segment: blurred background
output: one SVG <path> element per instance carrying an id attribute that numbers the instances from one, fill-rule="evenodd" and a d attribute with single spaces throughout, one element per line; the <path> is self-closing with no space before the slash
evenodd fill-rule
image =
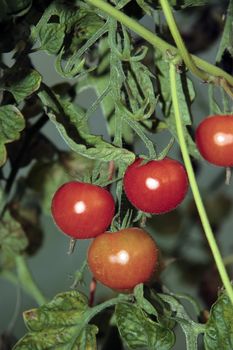
<path id="1" fill-rule="evenodd" d="M 190 190 L 188 196 L 179 208 L 171 213 L 149 219 L 147 225 L 148 230 L 157 242 L 162 252 L 165 268 L 161 275 L 161 281 L 172 291 L 176 293 L 187 293 L 198 299 L 203 308 L 208 308 L 216 298 L 216 294 L 220 284 L 195 208 Z M 73 282 L 73 274 L 80 268 L 85 257 L 89 241 L 78 241 L 74 253 L 70 255 L 67 254 L 69 243 L 69 239 L 58 230 L 49 213 L 49 203 L 45 203 L 47 214 L 43 213 L 40 217 L 43 234 L 43 240 L 38 237 L 38 241 L 41 246 L 37 253 L 28 258 L 28 263 L 37 283 L 48 299 L 60 292 L 69 290 Z M 223 256 L 229 258 L 229 272 L 233 278 L 232 272 L 233 242 L 232 228 L 233 224 L 232 206 L 233 196 L 233 185 L 226 186 L 224 170 L 208 164 L 203 160 L 194 164 L 199 184 L 206 206 L 208 214 Z M 189 50 L 208 61 L 214 63 L 223 27 L 222 17 L 226 10 L 227 2 L 211 2 L 210 6 L 202 8 L 194 8 L 176 13 L 179 25 Z M 26 331 L 22 317 L 22 311 L 36 307 L 35 301 L 16 286 L 0 276 L 0 333 L 9 330 L 14 339 L 18 339 L 24 335 Z M 54 57 L 42 52 L 31 54 L 32 61 L 37 70 L 41 73 L 46 84 L 51 86 L 65 81 L 54 70 Z M 194 128 L 209 113 L 208 98 L 208 87 L 192 76 L 197 96 L 192 108 Z M 53 125 L 49 121 L 41 130 L 44 135 L 51 140 L 56 147 L 62 151 L 70 151 Z M 109 140 L 102 112 L 99 108 L 92 116 L 90 120 L 91 129 L 94 134 L 103 135 L 104 139 Z M 85 90 L 79 94 L 76 102 L 86 109 L 96 98 L 95 92 L 91 90 Z M 163 132 L 150 136 L 158 146 L 158 150 L 162 150 L 167 144 L 170 138 L 169 132 Z M 113 296 L 114 292 L 102 286 L 97 285 L 96 302 L 102 301 Z M 232 59 L 226 55 L 225 60 L 221 64 L 231 75 L 233 67 Z M 183 336 L 178 328 L 177 335 L 179 340 L 174 348 L 178 350 L 185 349 Z M 34 164 L 30 163 L 18 173 L 18 177 L 24 178 L 32 169 Z M 86 285 L 79 288 L 88 295 L 91 277 L 87 271 L 86 276 Z M 170 151 L 170 156 L 181 160 L 179 149 L 175 144 Z M 153 31 L 154 25 L 146 15 L 140 22 Z M 141 141 L 137 140 L 135 146 L 136 153 L 143 153 L 144 149 Z M 4 62 L 9 65 L 13 64 L 12 53 L 4 55 Z M 59 176 L 59 171 L 52 174 L 49 170 L 46 175 Z M 9 171 L 6 165 L 4 172 L 8 175 Z M 1 350 L 8 349 L 2 344 Z M 36 174 L 38 167 L 32 174 Z M 184 306 L 189 307 L 185 301 Z M 222 98 L 217 95 L 217 100 Z M 52 176 L 51 181 L 55 181 Z"/>

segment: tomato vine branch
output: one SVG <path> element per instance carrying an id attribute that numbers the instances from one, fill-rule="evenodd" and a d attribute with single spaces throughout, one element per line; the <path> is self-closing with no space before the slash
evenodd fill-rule
<path id="1" fill-rule="evenodd" d="M 38 305 L 41 305 L 47 302 L 46 298 L 43 295 L 36 284 L 29 270 L 24 257 L 22 256 L 16 256 L 15 260 L 17 273 L 17 277 L 13 272 L 9 271 L 2 271 L 0 275 L 0 277 L 4 278 L 10 282 L 16 285 L 19 284 L 27 294 L 31 296 L 36 301 Z"/>
<path id="2" fill-rule="evenodd" d="M 17 272 L 19 281 L 24 290 L 34 298 L 38 304 L 39 305 L 41 305 L 47 302 L 46 298 L 44 296 L 38 287 L 35 283 L 29 270 L 24 257 L 20 255 L 17 255 L 15 259 Z"/>
<path id="3" fill-rule="evenodd" d="M 136 21 L 114 7 L 102 0 L 86 0 L 87 3 L 94 6 L 103 11 L 130 29 L 143 38 L 152 45 L 160 50 L 165 53 L 168 51 L 170 51 L 172 55 L 179 55 L 179 50 L 165 41 Z M 194 55 L 187 54 L 187 51 L 185 54 L 185 63 L 189 62 L 188 63 L 187 67 L 191 70 L 193 74 L 199 76 L 202 80 L 206 81 L 210 81 L 217 85 L 223 87 L 226 92 L 232 97 L 232 91 L 230 87 L 233 87 L 233 77 L 218 67 Z M 190 56 L 194 63 L 190 65 Z M 177 32 L 176 34 L 176 40 L 178 39 Z M 180 53 L 184 55 L 184 50 Z M 196 64 L 196 68 L 192 67 Z M 201 75 L 199 75 L 201 71 Z M 204 76 L 202 74 L 206 75 Z"/>
<path id="4" fill-rule="evenodd" d="M 179 31 L 174 17 L 170 6 L 167 0 L 160 0 L 160 3 L 167 22 L 169 28 L 176 44 L 179 52 L 185 64 L 190 71 L 195 75 L 204 81 L 208 81 L 213 78 L 208 74 L 204 71 L 199 69 L 194 62 L 192 57 L 190 53 L 189 53 L 181 36 Z"/>
<path id="5" fill-rule="evenodd" d="M 119 303 L 123 302 L 128 302 L 132 301 L 133 297 L 133 295 L 132 294 L 128 294 L 124 295 L 123 294 L 119 294 L 116 298 L 113 298 L 104 302 L 93 307 L 89 307 L 88 311 L 84 315 L 82 322 L 82 324 L 78 323 L 76 327 L 76 331 L 74 331 L 74 335 L 72 345 L 74 345 L 75 342 L 78 334 L 82 333 L 81 332 L 88 323 L 98 314 L 107 308 L 117 305 Z M 72 349 L 74 347 L 72 346 L 71 346 Z"/>
<path id="6" fill-rule="evenodd" d="M 199 215 L 203 226 L 204 231 L 213 255 L 217 268 L 224 286 L 233 305 L 233 291 L 231 283 L 228 276 L 217 244 L 211 227 L 208 219 L 207 215 L 199 190 L 188 151 L 184 135 L 183 127 L 182 122 L 180 115 L 178 96 L 177 92 L 176 75 L 176 68 L 172 62 L 170 65 L 170 73 L 171 93 L 176 125 L 179 142 L 183 158 L 187 172 L 190 184 Z"/>

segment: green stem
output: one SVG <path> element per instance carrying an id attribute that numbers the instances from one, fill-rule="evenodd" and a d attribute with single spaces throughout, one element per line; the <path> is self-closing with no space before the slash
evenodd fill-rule
<path id="1" fill-rule="evenodd" d="M 85 326 L 90 322 L 92 318 L 101 312 L 105 309 L 116 305 L 121 302 L 130 302 L 134 296 L 131 294 L 126 295 L 120 294 L 117 297 L 106 301 L 93 307 L 89 308 L 84 317 L 82 321 L 82 324 L 78 323 L 76 327 L 76 331 L 74 331 L 74 336 L 72 341 L 71 342 L 71 347 L 73 350 L 73 347 L 75 343 L 77 338 L 81 333 Z"/>
<path id="2" fill-rule="evenodd" d="M 171 9 L 170 5 L 167 0 L 160 0 L 161 6 L 170 30 L 176 44 L 179 52 L 185 64 L 190 71 L 195 75 L 204 81 L 209 81 L 210 77 L 205 71 L 199 69 L 194 62 L 192 57 L 190 53 L 189 53 L 181 36 Z"/>
<path id="3" fill-rule="evenodd" d="M 184 162 L 187 172 L 190 184 L 199 215 L 203 226 L 204 231 L 213 255 L 216 265 L 224 286 L 233 305 L 233 291 L 231 283 L 228 276 L 217 244 L 212 231 L 203 202 L 201 197 L 192 166 L 190 158 L 185 140 L 184 132 L 182 122 L 180 115 L 178 97 L 177 91 L 176 76 L 176 68 L 171 62 L 170 67 L 170 71 L 171 93 L 178 137 L 181 150 Z"/>
<path id="4" fill-rule="evenodd" d="M 36 301 L 39 305 L 41 305 L 47 302 L 41 291 L 40 291 L 32 277 L 31 273 L 29 270 L 24 257 L 20 255 L 17 255 L 15 259 L 17 272 L 19 281 L 21 286 L 22 286 L 26 293 L 30 294 Z"/>
<path id="5" fill-rule="evenodd" d="M 85 323 L 88 323 L 94 316 L 98 314 L 105 309 L 112 306 L 116 305 L 121 302 L 129 302 L 132 300 L 133 296 L 132 294 L 128 294 L 124 295 L 125 294 L 119 294 L 118 297 L 108 300 L 91 308 L 91 312 L 88 313 L 87 319 Z"/>
<path id="6" fill-rule="evenodd" d="M 0 278 L 1 277 L 5 279 L 13 284 L 17 284 L 18 282 L 18 280 L 14 273 L 11 273 L 13 272 L 7 270 L 3 270 L 0 274 Z"/>
<path id="7" fill-rule="evenodd" d="M 173 46 L 166 42 L 137 22 L 106 2 L 102 0 L 86 0 L 86 2 L 94 6 L 103 11 L 130 29 L 143 38 L 152 45 L 160 50 L 165 53 L 169 50 L 173 55 L 177 55 L 179 53 L 177 48 Z M 202 70 L 209 74 L 207 81 L 213 81 L 213 76 L 216 78 L 214 82 L 217 86 L 222 84 L 221 78 L 226 80 L 229 85 L 233 86 L 233 77 L 218 67 L 194 55 L 190 55 L 195 64 Z M 196 73 L 192 71 L 194 74 Z"/>

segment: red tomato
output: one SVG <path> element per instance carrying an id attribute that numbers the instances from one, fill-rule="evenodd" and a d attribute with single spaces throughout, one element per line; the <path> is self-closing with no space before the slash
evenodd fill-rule
<path id="1" fill-rule="evenodd" d="M 156 270 L 158 259 L 158 250 L 156 244 L 149 234 L 143 230 L 138 228 L 128 228 L 112 233 L 106 232 L 93 240 L 88 251 L 88 263 L 91 271 L 95 278 L 103 284 L 113 289 L 120 290 L 126 290 L 134 288 L 137 284 L 146 282 L 150 279 Z"/>
<path id="2" fill-rule="evenodd" d="M 66 234 L 74 238 L 81 239 L 92 238 L 104 232 L 110 224 L 114 215 L 115 207 L 114 200 L 111 194 L 103 188 L 92 184 L 73 181 L 74 182 L 69 182 L 61 186 L 56 192 L 52 200 L 52 205 L 51 209 L 54 220 L 58 227 Z"/>
<path id="3" fill-rule="evenodd" d="M 202 121 L 197 128 L 196 133 L 196 143 L 199 150 L 204 159 L 213 164 L 220 166 L 229 167 L 233 167 L 233 115 L 214 115 L 210 116 Z"/>
<path id="4" fill-rule="evenodd" d="M 188 189 L 188 180 L 186 172 L 183 166 L 180 162 L 169 158 L 165 158 L 161 160 L 154 160 L 142 165 L 141 164 L 144 159 L 138 158 L 135 162 L 128 167 L 124 176 L 124 189 L 127 197 L 132 204 L 138 209 L 145 212 L 158 214 L 168 212 L 172 210 L 178 206 L 184 198 Z"/>

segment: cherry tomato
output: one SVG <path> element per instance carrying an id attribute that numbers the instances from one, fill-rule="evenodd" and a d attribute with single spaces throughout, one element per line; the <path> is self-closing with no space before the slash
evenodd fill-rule
<path id="1" fill-rule="evenodd" d="M 208 117 L 201 122 L 197 128 L 196 133 L 196 143 L 199 150 L 204 159 L 213 164 L 220 166 L 229 167 L 233 167 L 233 115 L 214 115 Z"/>
<path id="2" fill-rule="evenodd" d="M 114 215 L 115 207 L 114 200 L 111 194 L 105 189 L 95 185 L 76 181 L 72 181 L 61 186 L 53 196 L 51 209 L 54 220 L 58 227 L 66 234 L 74 238 L 83 239 L 96 237 L 98 235 L 104 232 L 110 224 Z"/>
<path id="3" fill-rule="evenodd" d="M 177 207 L 183 201 L 188 189 L 188 178 L 185 169 L 181 163 L 168 157 L 161 160 L 154 160 L 150 161 L 145 164 L 141 164 L 143 159 L 139 158 L 127 168 L 123 180 L 125 193 L 130 202 L 138 209 L 144 212 L 158 214 L 168 212 Z"/>
<path id="4" fill-rule="evenodd" d="M 114 233 L 106 232 L 100 235 L 93 240 L 88 251 L 88 262 L 90 270 L 96 279 L 110 288 L 122 291 L 132 289 L 138 284 L 148 281 L 156 271 L 158 259 L 158 250 L 155 242 L 146 231 L 138 228 L 127 228 Z"/>

